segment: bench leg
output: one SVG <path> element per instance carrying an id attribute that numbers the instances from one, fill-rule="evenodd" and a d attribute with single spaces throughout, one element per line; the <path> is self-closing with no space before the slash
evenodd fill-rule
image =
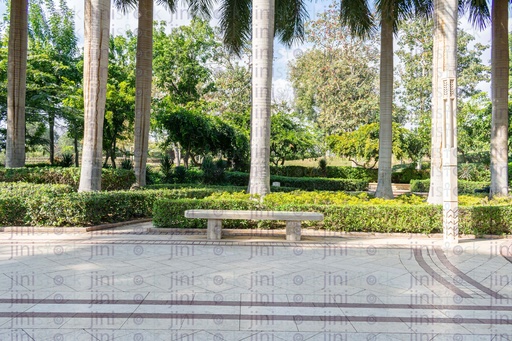
<path id="1" fill-rule="evenodd" d="M 301 239 L 301 222 L 299 221 L 287 221 L 286 224 L 286 240 L 289 241 L 300 241 Z"/>
<path id="2" fill-rule="evenodd" d="M 219 240 L 221 239 L 222 227 L 222 220 L 213 219 L 209 219 L 207 223 L 207 240 Z"/>

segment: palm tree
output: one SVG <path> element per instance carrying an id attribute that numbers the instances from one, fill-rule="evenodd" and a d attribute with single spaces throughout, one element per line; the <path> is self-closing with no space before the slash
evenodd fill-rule
<path id="1" fill-rule="evenodd" d="M 272 0 L 253 0 L 252 5 L 250 0 L 235 1 L 231 0 L 224 0 L 221 6 L 222 16 L 220 22 L 224 37 L 224 41 L 231 51 L 239 54 L 247 43 L 251 36 L 251 16 L 252 20 L 252 97 L 251 124 L 251 151 L 249 193 L 263 196 L 270 193 L 270 137 L 271 95 L 273 59 L 273 40 L 276 35 L 284 44 L 291 45 L 296 38 L 302 39 L 304 32 L 304 22 L 307 15 L 303 0 L 284 0 L 276 2 Z"/>
<path id="2" fill-rule="evenodd" d="M 7 119 L 6 162 L 6 168 L 24 167 L 25 163 L 25 105 L 26 83 L 27 55 L 28 33 L 28 0 L 11 0 L 9 36 L 8 49 L 8 93 L 7 104 L 8 108 Z"/>
<path id="3" fill-rule="evenodd" d="M 136 182 L 138 186 L 146 186 L 146 167 L 148 148 L 151 107 L 152 64 L 153 54 L 153 12 L 154 4 L 153 0 L 138 0 L 138 19 L 136 63 L 136 90 L 135 109 L 134 132 L 134 169 L 136 177 Z M 114 0 L 115 6 L 125 12 L 130 8 L 137 6 L 137 0 Z M 161 0 L 156 3 L 166 6 L 173 13 L 176 8 L 176 2 L 173 0 Z M 200 11 L 190 3 L 190 9 L 195 13 Z"/>
<path id="4" fill-rule="evenodd" d="M 491 59 L 491 85 L 492 107 L 491 140 L 491 179 L 490 196 L 504 196 L 508 195 L 508 99 L 509 56 L 508 35 L 508 0 L 492 0 L 492 36 Z"/>
<path id="5" fill-rule="evenodd" d="M 382 198 L 393 198 L 393 194 L 391 182 L 392 166 L 392 114 L 393 92 L 393 34 L 397 32 L 398 23 L 402 20 L 414 15 L 428 15 L 430 10 L 430 2 L 418 0 L 377 0 L 376 4 L 377 10 L 380 15 L 381 41 L 380 68 L 380 91 L 379 156 L 378 183 L 375 195 Z M 373 29 L 374 23 L 368 4 L 365 0 L 359 1 L 341 0 L 341 23 L 348 26 L 355 35 L 364 37 Z"/>
<path id="6" fill-rule="evenodd" d="M 84 132 L 81 173 L 79 191 L 101 191 L 102 149 L 103 123 L 104 119 L 106 96 L 106 88 L 108 73 L 109 35 L 110 21 L 110 0 L 85 0 L 84 33 L 84 79 L 83 83 L 84 97 Z"/>

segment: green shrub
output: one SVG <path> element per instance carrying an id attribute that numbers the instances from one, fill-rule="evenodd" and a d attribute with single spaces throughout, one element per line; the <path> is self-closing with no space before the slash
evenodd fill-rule
<path id="1" fill-rule="evenodd" d="M 121 169 L 129 170 L 133 170 L 134 167 L 133 162 L 132 160 L 126 158 L 122 160 L 121 165 Z"/>
<path id="2" fill-rule="evenodd" d="M 64 153 L 64 155 L 63 153 L 58 161 L 57 159 L 56 165 L 60 167 L 69 167 L 73 166 L 74 157 L 73 154 L 68 153 Z"/>
<path id="3" fill-rule="evenodd" d="M 363 180 L 351 179 L 338 179 L 316 178 L 305 178 L 276 176 L 271 176 L 270 179 L 271 183 L 276 182 L 280 182 L 281 186 L 306 190 L 316 190 L 339 191 L 365 191 L 368 187 L 368 182 Z M 238 172 L 226 172 L 226 180 L 230 185 L 241 186 L 248 186 L 249 180 L 249 174 Z"/>
<path id="4" fill-rule="evenodd" d="M 495 235 L 508 234 L 512 233 L 512 206 L 507 205 L 505 206 L 481 206 L 461 207 L 459 210 L 459 232 L 466 234 L 473 234 L 478 236 L 488 234 Z"/>
<path id="5" fill-rule="evenodd" d="M 173 174 L 173 159 L 167 154 L 165 154 L 160 160 L 160 171 L 162 174 L 162 179 L 165 183 L 169 183 L 172 182 Z"/>
<path id="6" fill-rule="evenodd" d="M 471 194 L 488 191 L 488 188 L 491 184 L 487 182 L 473 182 L 469 181 L 459 180 L 458 183 L 458 194 Z M 411 180 L 411 192 L 429 192 L 430 184 L 430 179 L 426 180 Z"/>
<path id="7" fill-rule="evenodd" d="M 108 191 L 123 190 L 128 190 L 136 180 L 134 172 L 130 170 L 122 169 L 103 169 L 102 172 L 101 186 L 102 190 Z"/>
<path id="8" fill-rule="evenodd" d="M 424 169 L 418 170 L 412 167 L 408 167 L 403 169 L 399 172 L 396 172 L 392 173 L 392 182 L 395 183 L 402 183 L 407 184 L 411 182 L 413 180 L 422 180 L 429 179 L 430 177 L 430 171 L 426 169 Z"/>
<path id="9" fill-rule="evenodd" d="M 485 182 L 490 182 L 490 171 L 488 167 L 482 164 L 470 163 L 463 163 L 458 165 L 458 178 L 462 180 L 468 181 Z"/>
<path id="10" fill-rule="evenodd" d="M 249 173 L 239 172 L 226 172 L 225 175 L 225 180 L 229 185 L 236 186 L 242 186 L 247 187 L 249 183 Z"/>
<path id="11" fill-rule="evenodd" d="M 68 168 L 56 167 L 45 167 L 41 168 L 35 167 L 33 168 L 24 168 L 0 169 L 0 182 L 24 182 L 40 184 L 60 184 L 69 185 L 76 189 L 78 188 L 80 176 L 80 168 L 72 167 Z M 118 169 L 102 169 L 102 190 L 118 190 L 129 189 L 135 181 L 135 176 L 133 171 Z"/>
<path id="12" fill-rule="evenodd" d="M 4 193 L 0 193 L 0 226 L 20 226 L 25 225 L 24 219 L 26 215 L 26 207 L 23 198 L 16 196 L 11 195 L 7 195 Z"/>
<path id="13" fill-rule="evenodd" d="M 184 183 L 186 180 L 186 173 L 187 171 L 185 167 L 183 166 L 178 166 L 174 168 L 173 176 L 174 178 L 177 183 Z"/>
<path id="14" fill-rule="evenodd" d="M 271 167 L 271 174 L 276 176 L 299 177 L 322 177 L 344 179 L 356 179 L 368 181 L 377 181 L 378 175 L 378 169 L 369 169 L 356 167 L 342 166 L 328 166 L 325 163 L 325 170 L 321 167 L 317 168 L 300 166 L 289 166 Z"/>
<path id="15" fill-rule="evenodd" d="M 322 177 L 327 177 L 327 160 L 324 158 L 323 158 L 319 160 L 319 167 L 321 174 Z"/>
<path id="16" fill-rule="evenodd" d="M 351 179 L 338 179 L 316 178 L 300 178 L 276 176 L 271 176 L 271 182 L 280 182 L 283 187 L 292 187 L 305 190 L 347 191 L 365 191 L 368 187 L 368 182 L 363 180 Z"/>
<path id="17" fill-rule="evenodd" d="M 221 183 L 223 182 L 224 174 L 224 165 L 221 160 L 217 160 L 221 162 L 214 162 L 212 156 L 206 156 L 203 160 L 201 167 L 202 173 L 202 182 L 206 184 L 210 184 Z"/>
<path id="18" fill-rule="evenodd" d="M 203 177 L 203 172 L 201 169 L 193 167 L 190 168 L 186 170 L 185 182 L 190 183 L 199 183 L 202 181 Z"/>
<path id="19" fill-rule="evenodd" d="M 256 202 L 248 200 L 201 200 L 187 199 L 173 200 L 163 199 L 155 201 L 153 212 L 153 225 L 157 227 L 176 228 L 206 228 L 207 219 L 190 219 L 184 217 L 184 211 L 191 209 L 208 209 L 223 210 L 227 209 L 240 210 L 252 210 L 261 209 L 261 206 Z M 255 227 L 257 223 L 246 220 L 225 220 L 222 227 L 231 228 Z"/>
<path id="20" fill-rule="evenodd" d="M 36 184 L 24 182 L 0 182 L 0 194 L 4 194 L 7 196 L 20 196 L 24 197 L 29 196 L 35 194 L 46 194 L 57 195 L 61 194 L 74 192 L 75 190 L 72 186 L 68 185 L 62 185 L 58 184 L 54 185 L 44 184 Z"/>

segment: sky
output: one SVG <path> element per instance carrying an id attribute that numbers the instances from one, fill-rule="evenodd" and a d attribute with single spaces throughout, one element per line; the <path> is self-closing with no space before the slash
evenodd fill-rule
<path id="1" fill-rule="evenodd" d="M 274 54 L 273 84 L 274 90 L 274 95 L 290 100 L 292 95 L 291 86 L 287 79 L 288 77 L 288 70 L 287 65 L 297 57 L 301 55 L 308 47 L 303 44 L 296 44 L 290 48 L 286 48 L 280 44 L 276 44 Z M 132 10 L 125 14 L 112 6 L 111 13 L 111 34 L 116 35 L 122 35 L 128 30 L 136 31 L 137 25 L 137 10 Z M 155 6 L 154 15 L 154 20 L 159 21 L 165 21 L 169 29 L 179 26 L 188 24 L 191 18 L 183 2 L 179 2 L 177 11 L 173 14 L 167 11 L 161 6 Z M 75 12 L 75 20 L 76 32 L 79 38 L 80 44 L 83 44 L 83 21 L 84 5 L 83 0 L 68 0 L 68 6 Z M 460 18 L 462 28 L 475 37 L 475 42 L 479 42 L 485 44 L 490 45 L 491 40 L 490 27 L 482 31 L 472 28 L 465 18 Z M 318 15 L 327 9 L 332 1 L 330 0 L 325 1 L 313 0 L 309 2 L 307 7 L 310 19 L 316 19 Z M 482 56 L 482 62 L 489 65 L 490 57 L 490 48 Z M 4 15 L 6 4 L 5 0 L 0 0 L 0 15 Z M 215 10 L 212 20 L 212 25 L 216 25 L 219 18 L 219 12 Z M 489 84 L 480 84 L 480 88 L 485 91 L 488 91 Z M 509 31 L 512 31 L 512 18 L 509 22 Z"/>

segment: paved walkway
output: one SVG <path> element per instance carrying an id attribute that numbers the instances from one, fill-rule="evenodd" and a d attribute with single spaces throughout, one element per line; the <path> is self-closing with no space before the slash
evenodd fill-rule
<path id="1" fill-rule="evenodd" d="M 146 223 L 95 232 L 39 232 L 29 229 L 0 232 L 0 341 L 35 340 L 61 341 L 70 340 L 125 340 L 129 341 L 170 340 L 245 340 L 249 341 L 278 340 L 300 341 L 305 340 L 339 341 L 344 340 L 512 340 L 512 239 L 463 240 L 453 248 L 443 248 L 442 239 L 416 238 L 337 237 L 331 234 L 306 236 L 302 242 L 286 242 L 283 236 L 231 236 L 219 242 L 207 242 L 203 235 L 150 234 L 145 232 L 151 224 Z"/>

